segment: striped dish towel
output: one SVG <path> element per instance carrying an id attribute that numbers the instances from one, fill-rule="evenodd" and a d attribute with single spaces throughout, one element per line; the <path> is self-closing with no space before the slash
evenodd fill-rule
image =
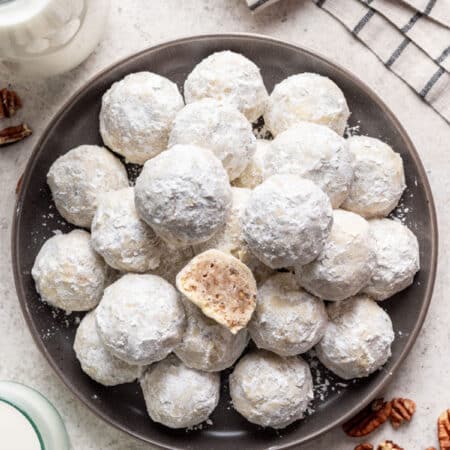
<path id="1" fill-rule="evenodd" d="M 329 13 L 342 23 L 352 34 L 360 40 L 392 71 L 402 79 L 450 124 L 450 0 L 311 0 L 318 6 Z M 274 0 L 247 0 L 249 6 L 255 8 L 264 6 Z"/>

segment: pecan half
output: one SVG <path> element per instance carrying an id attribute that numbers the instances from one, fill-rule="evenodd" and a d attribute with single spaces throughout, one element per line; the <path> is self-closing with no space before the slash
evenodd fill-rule
<path id="1" fill-rule="evenodd" d="M 0 118 L 7 118 L 11 117 L 15 114 L 18 109 L 22 107 L 22 103 L 20 98 L 15 91 L 9 90 L 5 88 L 0 90 Z"/>
<path id="2" fill-rule="evenodd" d="M 10 144 L 21 140 L 27 137 L 32 134 L 32 130 L 25 124 L 19 124 L 21 125 L 5 128 L 0 131 L 0 146 Z"/>
<path id="3" fill-rule="evenodd" d="M 343 425 L 343 429 L 346 434 L 352 437 L 359 437 L 366 436 L 384 423 L 389 417 L 391 413 L 391 402 L 385 402 L 383 398 L 375 400 L 354 417 Z"/>
<path id="4" fill-rule="evenodd" d="M 426 450 L 436 450 L 436 448 L 434 447 L 430 447 L 426 448 Z"/>
<path id="5" fill-rule="evenodd" d="M 416 410 L 416 406 L 415 402 L 409 399 L 401 398 L 395 398 L 391 401 L 392 409 L 390 419 L 392 425 L 396 430 L 401 426 L 404 421 L 410 421 L 412 417 Z"/>
<path id="6" fill-rule="evenodd" d="M 357 445 L 354 450 L 373 450 L 374 448 L 372 444 L 368 443 L 363 443 L 358 445 Z"/>
<path id="7" fill-rule="evenodd" d="M 392 441 L 391 440 L 387 440 L 383 442 L 378 446 L 377 450 L 404 450 L 404 449 Z"/>
<path id="8" fill-rule="evenodd" d="M 448 409 L 439 416 L 438 421 L 438 438 L 441 450 L 450 450 L 450 409 Z"/>

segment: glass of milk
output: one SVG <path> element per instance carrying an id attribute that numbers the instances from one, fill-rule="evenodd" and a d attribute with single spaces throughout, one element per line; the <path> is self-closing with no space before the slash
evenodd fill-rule
<path id="1" fill-rule="evenodd" d="M 6 70 L 12 74 L 27 78 L 46 77 L 67 71 L 77 66 L 89 56 L 95 48 L 100 40 L 108 15 L 110 0 L 0 0 L 0 63 L 2 71 Z"/>
<path id="2" fill-rule="evenodd" d="M 0 445 L 1 449 L 16 450 L 71 450 L 70 442 L 63 422 L 60 415 L 49 401 L 38 392 L 22 384 L 11 382 L 0 382 Z"/>

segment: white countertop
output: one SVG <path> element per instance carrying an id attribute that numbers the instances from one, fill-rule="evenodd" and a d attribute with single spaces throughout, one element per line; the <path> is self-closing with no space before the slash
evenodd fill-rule
<path id="1" fill-rule="evenodd" d="M 0 198 L 0 378 L 23 382 L 39 390 L 55 404 L 64 418 L 75 450 L 139 450 L 152 448 L 112 428 L 96 417 L 72 395 L 53 372 L 34 344 L 21 313 L 14 287 L 9 246 L 16 183 L 38 138 L 55 113 L 70 95 L 97 72 L 123 57 L 165 40 L 199 33 L 236 31 L 260 33 L 298 43 L 321 53 L 352 71 L 380 95 L 405 127 L 419 152 L 430 179 L 437 207 L 440 233 L 440 263 L 433 301 L 424 327 L 411 353 L 388 389 L 386 396 L 406 396 L 416 401 L 418 409 L 412 423 L 395 432 L 389 424 L 369 437 L 374 445 L 385 439 L 392 439 L 408 450 L 423 449 L 429 446 L 437 447 L 436 420 L 441 411 L 450 407 L 450 365 L 449 360 L 450 326 L 447 319 L 450 304 L 444 290 L 450 283 L 449 261 L 450 247 L 446 242 L 450 226 L 450 127 L 400 80 L 386 69 L 378 59 L 332 18 L 307 0 L 284 0 L 253 17 L 242 0 L 112 0 L 110 20 L 104 39 L 93 55 L 80 67 L 69 73 L 51 80 L 20 83 L 0 77 L 0 88 L 10 82 L 24 99 L 25 107 L 21 113 L 34 131 L 33 136 L 22 143 L 0 149 L 0 183 L 2 194 Z M 341 429 L 336 429 L 302 448 L 306 450 L 350 450 L 359 442 L 346 438 Z"/>

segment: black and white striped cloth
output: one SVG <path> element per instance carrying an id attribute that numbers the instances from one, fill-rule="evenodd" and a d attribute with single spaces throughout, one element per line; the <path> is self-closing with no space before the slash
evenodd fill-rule
<path id="1" fill-rule="evenodd" d="M 318 6 L 336 18 L 356 37 L 372 50 L 385 65 L 402 79 L 440 114 L 446 121 L 450 123 L 450 0 L 311 0 Z"/>

